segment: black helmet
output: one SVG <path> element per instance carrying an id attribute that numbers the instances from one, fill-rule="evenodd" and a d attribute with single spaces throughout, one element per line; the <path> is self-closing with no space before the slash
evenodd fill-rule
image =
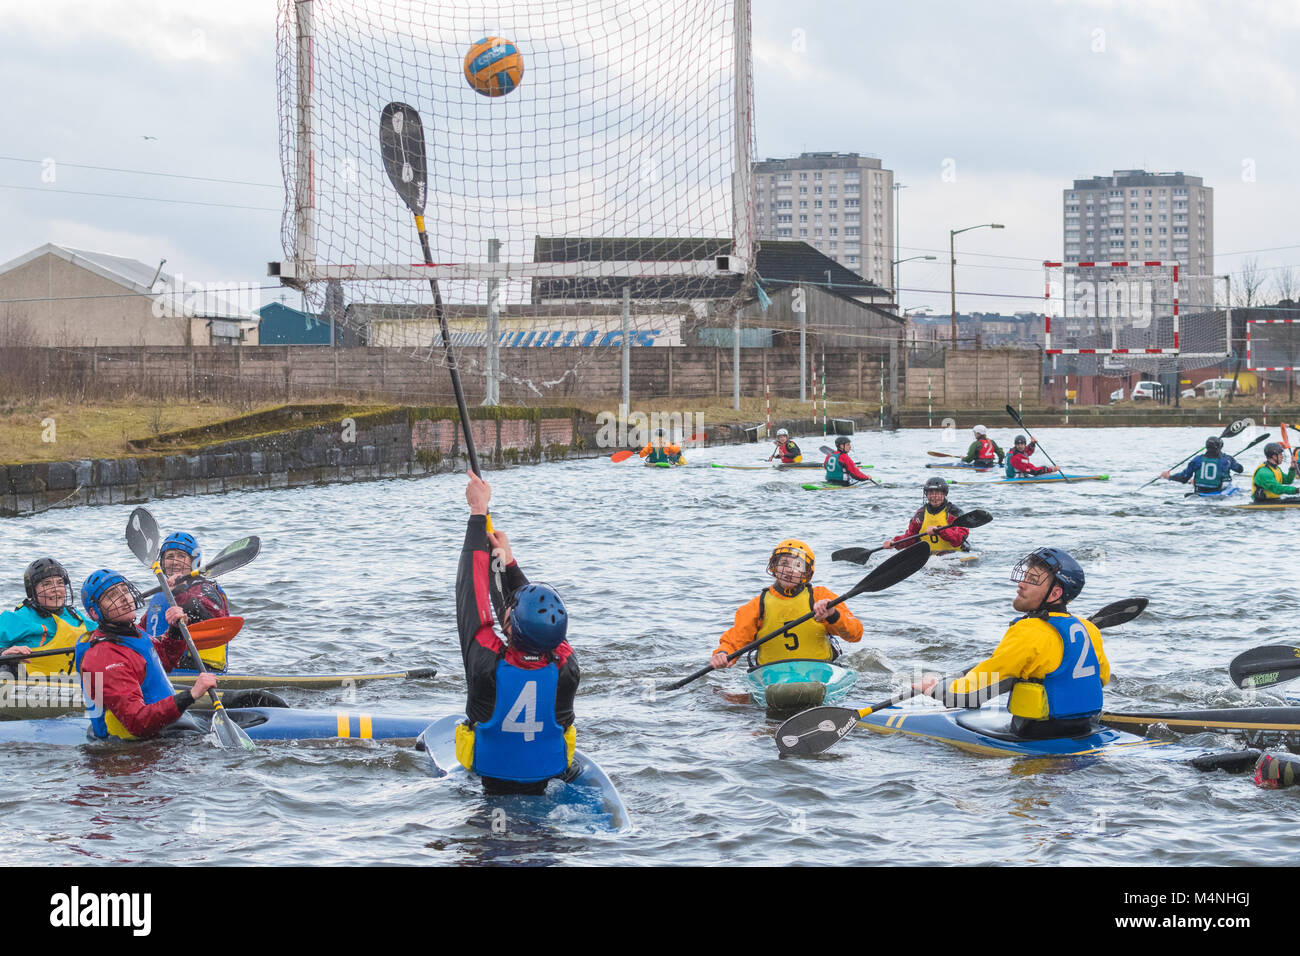
<path id="1" fill-rule="evenodd" d="M 949 485 L 947 481 L 941 477 L 934 476 L 927 479 L 924 486 L 924 493 L 927 497 L 931 491 L 938 491 L 942 493 L 946 496 L 949 492 Z"/>
<path id="2" fill-rule="evenodd" d="M 1274 442 L 1270 442 L 1264 446 L 1264 455 L 1266 459 L 1275 455 L 1283 455 L 1285 450 L 1281 444 Z"/>
<path id="3" fill-rule="evenodd" d="M 1217 436 L 1212 436 L 1205 441 L 1205 451 L 1216 457 L 1221 454 L 1223 447 L 1223 442 L 1221 438 Z"/>
<path id="4" fill-rule="evenodd" d="M 43 581 L 52 577 L 58 577 L 63 581 L 65 588 L 65 597 L 64 606 L 69 608 L 72 604 L 72 597 L 70 577 L 64 567 L 56 559 L 45 557 L 33 561 L 26 569 L 24 573 L 24 583 L 28 604 L 34 608 L 40 608 L 37 598 L 37 586 Z"/>
<path id="5" fill-rule="evenodd" d="M 1013 445 L 1027 444 L 1027 438 L 1023 435 L 1016 435 L 1014 440 Z"/>
<path id="6" fill-rule="evenodd" d="M 851 441 L 850 437 L 841 435 L 836 438 L 835 443 L 835 448 L 845 447 L 850 445 Z"/>

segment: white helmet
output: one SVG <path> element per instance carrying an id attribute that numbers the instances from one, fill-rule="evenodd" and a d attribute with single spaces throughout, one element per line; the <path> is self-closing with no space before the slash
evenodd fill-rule
<path id="1" fill-rule="evenodd" d="M 781 428 L 776 431 L 776 436 L 779 437 L 784 436 L 788 437 L 790 432 L 785 428 Z"/>
<path id="2" fill-rule="evenodd" d="M 983 437 L 987 436 L 987 430 L 985 426 L 981 425 L 976 425 L 973 429 L 974 434 L 979 437 Z"/>

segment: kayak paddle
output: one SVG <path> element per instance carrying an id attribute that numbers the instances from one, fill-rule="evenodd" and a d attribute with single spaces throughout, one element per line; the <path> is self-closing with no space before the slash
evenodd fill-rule
<path id="1" fill-rule="evenodd" d="M 1224 438 L 1232 437 L 1238 434 L 1248 426 L 1248 422 L 1244 419 L 1233 422 L 1222 431 L 1219 437 Z M 1202 448 L 1164 470 L 1171 471 L 1188 461 L 1205 450 L 1203 445 Z M 1138 488 L 1138 491 L 1158 481 L 1162 479 L 1159 475 Z M 1247 448 L 1252 447 L 1248 444 Z"/>
<path id="2" fill-rule="evenodd" d="M 1063 481 L 1069 482 L 1069 478 L 1045 450 L 1024 423 L 1020 415 L 1012 405 L 1008 404 L 1005 407 L 1008 414 L 1016 421 L 1018 425 L 1028 433 L 1030 440 L 1034 442 L 1039 451 L 1040 449 L 1056 469 Z"/>
<path id="3" fill-rule="evenodd" d="M 626 460 L 634 455 L 634 452 L 630 449 L 625 449 L 612 454 L 610 457 L 611 462 L 615 463 L 619 463 Z"/>
<path id="4" fill-rule="evenodd" d="M 245 621 L 242 617 L 233 616 L 195 624 L 192 632 L 195 646 L 201 650 L 214 648 L 227 645 L 237 634 Z M 68 647 L 33 651 L 0 656 L 0 664 L 32 658 L 61 655 L 72 655 L 75 651 L 75 647 Z M 224 626 L 203 629 L 203 625 L 220 623 Z"/>
<path id="5" fill-rule="evenodd" d="M 128 521 L 126 537 L 129 548 L 141 562 L 152 569 L 170 608 L 176 606 L 175 599 L 159 561 L 160 534 L 156 521 L 146 508 L 140 507 L 133 511 Z M 213 703 L 214 711 L 211 726 L 218 743 L 223 747 L 239 746 L 248 751 L 256 751 L 256 745 L 225 711 L 213 686 L 208 692 Z M 183 616 L 177 623 L 199 673 L 206 673 L 207 669 L 199 653 Z"/>
<path id="6" fill-rule="evenodd" d="M 828 608 L 836 606 L 857 595 L 884 590 L 902 581 L 923 567 L 931 554 L 928 546 L 918 544 L 905 549 L 876 568 L 846 593 L 829 602 Z M 729 662 L 736 660 L 744 654 L 787 632 L 792 628 L 813 618 L 814 614 L 810 612 L 747 644 L 727 656 Z M 676 690 L 715 670 L 711 665 L 707 665 L 690 675 L 661 689 L 665 690 Z"/>
<path id="7" fill-rule="evenodd" d="M 991 514 L 985 510 L 975 509 L 959 516 L 950 524 L 903 538 L 904 541 L 936 533 L 949 528 L 964 528 L 969 529 L 983 526 L 992 520 Z M 844 561 L 864 566 L 871 555 L 886 548 L 879 547 L 874 549 L 856 548 L 839 549 L 831 554 L 832 561 Z"/>
<path id="8" fill-rule="evenodd" d="M 939 457 L 962 458 L 963 456 L 947 453 L 932 451 L 927 451 L 927 455 L 935 457 Z"/>
<path id="9" fill-rule="evenodd" d="M 1229 665 L 1229 671 L 1232 682 L 1239 688 L 1264 687 L 1280 684 L 1300 677 L 1300 647 L 1288 645 L 1270 645 L 1258 647 L 1238 655 Z"/>
<path id="10" fill-rule="evenodd" d="M 858 709 L 827 706 L 812 708 L 795 715 L 781 725 L 776 734 L 777 747 L 782 755 L 807 756 L 824 752 L 852 731 L 861 718 L 923 693 L 912 687 L 887 700 Z M 1090 619 L 1099 630 L 1125 623 L 1140 615 L 1148 603 L 1146 598 L 1134 598 L 1112 603 L 1102 608 Z M 962 673 L 967 673 L 974 668 L 968 667 Z"/>
<path id="11" fill-rule="evenodd" d="M 214 578 L 247 565 L 260 554 L 260 538 L 256 536 L 249 536 L 231 543 L 201 569 L 195 569 L 186 577 L 200 577 Z M 161 588 L 155 587 L 141 594 L 146 598 L 158 593 Z M 173 589 L 173 593 L 183 585 L 179 581 Z"/>

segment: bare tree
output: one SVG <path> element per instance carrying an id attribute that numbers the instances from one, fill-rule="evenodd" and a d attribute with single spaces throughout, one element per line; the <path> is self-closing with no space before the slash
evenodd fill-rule
<path id="1" fill-rule="evenodd" d="M 1232 286 L 1235 300 L 1234 305 L 1249 308 L 1255 305 L 1261 297 L 1262 290 L 1265 280 L 1265 275 L 1259 264 L 1258 258 L 1253 256 L 1243 261 L 1241 268 L 1233 278 Z"/>
<path id="2" fill-rule="evenodd" d="M 1277 270 L 1274 276 L 1274 288 L 1279 304 L 1284 300 L 1294 303 L 1300 293 L 1300 274 L 1294 266 L 1287 266 Z"/>

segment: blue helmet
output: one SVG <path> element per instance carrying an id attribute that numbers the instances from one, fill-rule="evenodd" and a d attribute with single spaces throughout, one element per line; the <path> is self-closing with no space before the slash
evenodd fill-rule
<path id="1" fill-rule="evenodd" d="M 99 602 L 110 589 L 119 584 L 125 583 L 137 609 L 142 603 L 142 597 L 137 588 L 121 574 L 107 569 L 100 569 L 92 573 L 83 584 L 81 590 L 81 602 L 89 617 L 97 623 L 102 623 L 103 620 Z"/>
<path id="2" fill-rule="evenodd" d="M 188 555 L 192 560 L 193 565 L 197 567 L 200 563 L 201 553 L 197 541 L 191 534 L 184 532 L 177 532 L 168 536 L 162 543 L 159 553 L 159 558 L 168 551 L 177 550 Z"/>
<path id="3" fill-rule="evenodd" d="M 1035 564 L 1045 567 L 1053 576 L 1062 589 L 1061 604 L 1067 604 L 1080 594 L 1085 584 L 1085 575 L 1081 565 L 1068 553 L 1061 548 L 1048 547 L 1038 549 L 1025 557 L 1013 569 L 1012 580 L 1018 582 L 1026 579 L 1026 572 L 1031 565 Z"/>
<path id="4" fill-rule="evenodd" d="M 542 654 L 553 650 L 565 639 L 567 628 L 567 614 L 562 600 L 554 588 L 545 584 L 528 584 L 519 588 L 512 594 L 509 605 L 510 613 L 509 621 L 512 639 L 524 652 Z"/>

